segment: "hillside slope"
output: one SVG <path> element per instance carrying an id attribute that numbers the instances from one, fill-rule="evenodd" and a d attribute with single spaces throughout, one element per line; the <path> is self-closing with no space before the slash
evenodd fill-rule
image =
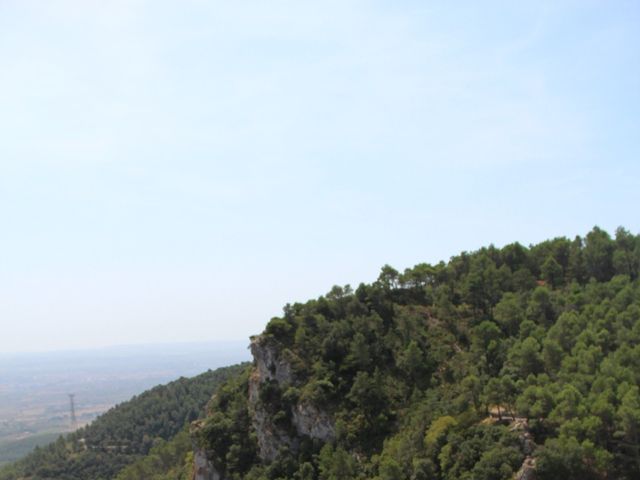
<path id="1" fill-rule="evenodd" d="M 283 316 L 271 320 L 262 334 L 251 339 L 255 365 L 220 387 L 210 406 L 209 415 L 193 427 L 195 479 L 293 479 L 306 480 L 369 479 L 390 480 L 463 479 L 490 480 L 522 478 L 577 480 L 615 478 L 640 479 L 640 237 L 619 229 L 614 239 L 596 227 L 583 238 L 558 238 L 527 248 L 515 243 L 499 249 L 492 246 L 433 265 L 422 264 L 401 273 L 386 265 L 376 282 L 356 288 L 336 287 L 319 299 L 285 306 Z"/>
<path id="2" fill-rule="evenodd" d="M 181 378 L 166 385 L 158 386 L 114 407 L 87 426 L 42 448 L 38 448 L 23 459 L 0 470 L 0 480 L 28 479 L 37 480 L 52 479 L 61 480 L 112 479 L 124 467 L 148 454 L 153 447 L 176 436 L 188 423 L 198 418 L 218 385 L 235 375 L 247 365 L 239 365 L 206 372 L 193 378 Z"/>

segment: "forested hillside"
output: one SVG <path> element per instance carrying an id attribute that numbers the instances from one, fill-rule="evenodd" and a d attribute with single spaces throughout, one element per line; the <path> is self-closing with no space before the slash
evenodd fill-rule
<path id="1" fill-rule="evenodd" d="M 189 433 L 189 429 L 186 427 L 169 441 L 160 440 L 147 455 L 137 460 L 120 471 L 115 480 L 192 480 L 193 468 L 192 442 Z"/>
<path id="2" fill-rule="evenodd" d="M 514 243 L 501 248 L 490 246 L 434 265 L 420 264 L 401 273 L 386 265 L 375 283 L 335 288 L 316 300 L 286 305 L 282 316 L 271 319 L 263 333 L 251 339 L 254 363 L 208 373 L 193 380 L 181 380 L 150 391 L 104 415 L 92 425 L 37 452 L 0 474 L 2 480 L 24 478 L 150 480 L 287 480 L 471 480 L 595 480 L 640 478 L 640 237 L 618 228 L 614 238 L 596 227 L 583 238 L 558 238 L 527 247 Z M 187 428 L 214 391 L 207 415 Z"/>
<path id="3" fill-rule="evenodd" d="M 102 415 L 89 425 L 45 447 L 39 448 L 23 459 L 0 470 L 0 480 L 27 479 L 85 480 L 111 479 L 126 466 L 148 454 L 154 446 L 158 447 L 174 437 L 190 422 L 198 418 L 218 385 L 240 372 L 247 365 L 238 365 L 206 372 L 193 378 L 182 378 L 166 385 L 158 386 L 115 407 Z"/>
<path id="4" fill-rule="evenodd" d="M 558 238 L 528 247 L 515 243 L 501 248 L 490 246 L 435 265 L 420 264 L 401 273 L 386 265 L 375 282 L 356 287 L 336 287 L 319 299 L 285 306 L 283 315 L 270 321 L 263 334 L 252 339 L 255 365 L 222 386 L 195 434 L 200 478 L 332 480 L 363 479 L 394 480 L 460 479 L 491 480 L 534 477 L 541 480 L 640 479 L 640 283 L 640 237 L 618 228 L 614 238 L 596 227 L 583 238 Z"/>

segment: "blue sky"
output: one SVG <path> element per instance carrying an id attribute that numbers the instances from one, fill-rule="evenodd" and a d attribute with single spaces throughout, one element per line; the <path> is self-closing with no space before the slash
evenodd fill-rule
<path id="1" fill-rule="evenodd" d="M 595 224 L 611 231 L 620 225 L 639 233 L 640 120 L 640 3 L 631 1 L 520 2 L 324 1 L 61 1 L 1 0 L 0 5 L 0 239 L 0 351 L 47 350 L 151 342 L 241 339 L 258 332 L 286 303 L 318 296 L 334 285 L 373 280 L 385 262 L 401 269 L 423 261 L 434 262 L 489 244 L 532 243 L 551 237 L 584 234 Z"/>

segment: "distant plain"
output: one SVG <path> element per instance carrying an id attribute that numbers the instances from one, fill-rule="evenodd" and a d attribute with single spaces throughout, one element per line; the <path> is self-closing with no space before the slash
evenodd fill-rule
<path id="1" fill-rule="evenodd" d="M 43 445 L 54 440 L 61 434 L 85 425 L 113 406 L 156 385 L 168 382 L 183 376 L 192 376 L 208 370 L 248 360 L 250 356 L 247 349 L 248 341 L 229 341 L 225 342 L 212 342 L 112 347 L 99 349 L 41 353 L 0 354 L 0 465 L 20 458 L 38 445 Z M 69 394 L 74 394 L 76 424 L 72 422 Z"/>

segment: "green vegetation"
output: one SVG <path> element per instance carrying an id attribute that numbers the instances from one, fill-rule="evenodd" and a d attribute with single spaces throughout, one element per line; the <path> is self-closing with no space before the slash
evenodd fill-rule
<path id="1" fill-rule="evenodd" d="M 192 476 L 194 460 L 193 441 L 226 480 L 510 480 L 523 465 L 535 465 L 537 480 L 640 479 L 640 237 L 618 228 L 614 238 L 596 227 L 583 238 L 557 238 L 527 248 L 516 243 L 499 249 L 492 246 L 457 256 L 436 265 L 420 264 L 401 273 L 386 265 L 375 283 L 334 288 L 319 299 L 285 306 L 283 316 L 272 319 L 256 341 L 265 356 L 262 364 L 239 366 L 158 387 L 100 417 L 94 424 L 37 452 L 0 472 L 0 480 L 23 478 L 187 480 Z M 295 415 L 302 408 L 332 432 L 329 441 L 299 435 Z M 185 425 L 196 418 L 213 391 L 206 418 L 199 420 L 191 438 Z M 275 449 L 273 461 L 260 458 L 265 437 Z"/>
<path id="2" fill-rule="evenodd" d="M 270 425 L 284 432 L 294 432 L 291 407 L 302 402 L 329 414 L 335 421 L 335 441 L 325 443 L 305 438 L 294 448 L 283 445 L 275 461 L 261 463 L 248 392 L 251 371 L 232 379 L 217 394 L 198 437 L 219 472 L 227 479 L 383 480 L 462 479 L 512 479 L 527 454 L 522 431 L 509 424 L 518 416 L 538 446 L 534 453 L 538 480 L 631 479 L 640 478 L 640 237 L 618 228 L 614 239 L 596 227 L 583 238 L 557 238 L 528 248 L 516 243 L 499 249 L 492 246 L 434 265 L 422 264 L 401 273 L 386 265 L 376 282 L 356 288 L 336 287 L 318 299 L 286 306 L 283 315 L 270 321 L 260 339 L 271 343 L 292 369 L 292 382 L 262 381 L 258 400 L 269 416 Z"/>
<path id="3" fill-rule="evenodd" d="M 115 407 L 99 417 L 92 424 L 64 437 L 60 436 L 55 442 L 36 450 L 25 458 L 0 470 L 0 480 L 27 479 L 55 479 L 62 480 L 113 479 L 119 471 L 148 454 L 168 451 L 174 446 L 182 457 L 174 459 L 178 465 L 184 464 L 186 452 L 184 445 L 185 433 L 181 433 L 187 424 L 201 416 L 208 401 L 219 384 L 238 373 L 247 366 L 238 365 L 207 372 L 192 378 L 182 378 L 163 386 L 156 387 Z M 175 442 L 166 442 L 176 437 Z"/>
<path id="4" fill-rule="evenodd" d="M 122 470 L 115 479 L 117 480 L 191 480 L 193 465 L 192 445 L 187 427 L 185 428 L 169 441 L 159 440 L 146 456 L 139 459 Z"/>
<path id="5" fill-rule="evenodd" d="M 55 433 L 45 432 L 34 435 L 32 435 L 19 441 L 11 440 L 0 441 L 0 467 L 18 458 L 22 457 L 33 450 L 37 446 L 41 446 L 46 445 L 55 440 L 59 437 L 60 433 L 58 432 Z"/>

